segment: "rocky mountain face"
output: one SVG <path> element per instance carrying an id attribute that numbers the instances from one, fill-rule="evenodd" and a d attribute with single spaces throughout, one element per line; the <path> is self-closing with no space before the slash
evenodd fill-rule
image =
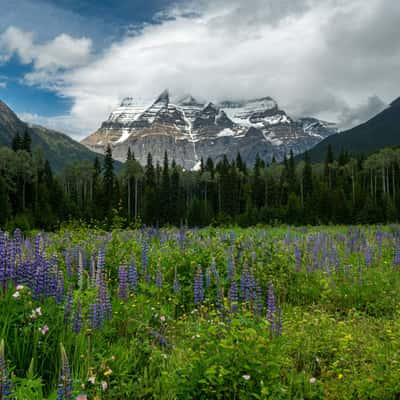
<path id="1" fill-rule="evenodd" d="M 68 164 L 74 161 L 88 161 L 93 162 L 98 155 L 84 146 L 62 133 L 39 126 L 35 126 L 29 125 L 19 119 L 18 117 L 4 102 L 0 101 L 0 146 L 4 146 L 11 147 L 12 141 L 17 132 L 22 136 L 27 129 L 31 137 L 33 149 L 40 147 L 43 152 L 43 156 L 48 159 L 52 167 L 56 172 L 60 171 Z M 98 157 L 102 159 L 103 155 Z"/>
<path id="2" fill-rule="evenodd" d="M 178 164 L 187 169 L 197 169 L 202 157 L 205 161 L 209 156 L 217 162 L 225 154 L 232 160 L 239 151 L 246 162 L 253 163 L 258 153 L 266 162 L 270 162 L 274 156 L 279 161 L 292 150 L 296 154 L 302 153 L 337 131 L 334 125 L 312 118 L 293 119 L 284 112 L 272 98 L 268 97 L 254 100 L 237 102 L 225 101 L 217 104 L 200 102 L 190 95 L 176 102 L 171 102 L 169 91 L 165 91 L 151 104 L 130 98 L 124 99 L 119 107 L 115 109 L 98 130 L 81 142 L 95 152 L 103 153 L 108 143 L 112 146 L 114 158 L 124 162 L 129 146 L 134 153 L 137 160 L 142 164 L 146 163 L 148 153 L 151 153 L 154 161 L 162 161 L 166 150 L 170 159 L 174 158 Z"/>

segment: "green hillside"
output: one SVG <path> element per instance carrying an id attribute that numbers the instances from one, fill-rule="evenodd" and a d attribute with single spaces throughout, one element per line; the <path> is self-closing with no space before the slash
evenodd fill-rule
<path id="1" fill-rule="evenodd" d="M 103 156 L 93 152 L 78 142 L 66 135 L 62 133 L 39 126 L 29 126 L 18 118 L 18 117 L 4 102 L 0 101 L 0 145 L 7 146 L 11 146 L 12 140 L 18 131 L 21 136 L 27 128 L 31 137 L 33 149 L 38 146 L 42 148 L 44 156 L 48 160 L 55 171 L 59 171 L 70 162 L 87 160 L 93 162 L 96 156 L 103 158 Z"/>
<path id="2" fill-rule="evenodd" d="M 325 158 L 329 144 L 331 147 L 336 156 L 341 150 L 345 150 L 354 154 L 364 153 L 369 154 L 385 147 L 396 146 L 400 146 L 400 97 L 386 109 L 365 123 L 346 131 L 330 136 L 321 142 L 308 152 L 312 161 L 321 161 Z M 302 159 L 302 156 L 297 157 Z"/>

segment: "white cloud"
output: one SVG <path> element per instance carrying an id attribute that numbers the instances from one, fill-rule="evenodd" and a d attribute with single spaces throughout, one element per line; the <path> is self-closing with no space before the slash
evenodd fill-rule
<path id="1" fill-rule="evenodd" d="M 338 119 L 358 120 L 351 112 L 363 112 L 362 118 L 368 118 L 367 111 L 374 107 L 359 107 L 375 92 L 386 104 L 399 95 L 398 65 L 400 65 L 400 45 L 395 40 L 387 41 L 398 30 L 396 21 L 400 19 L 400 3 L 389 0 L 370 0 L 367 5 L 363 0 L 284 0 L 277 2 L 270 0 L 196 0 L 166 10 L 157 24 L 145 26 L 133 35 L 126 36 L 91 59 L 89 39 L 75 39 L 63 34 L 47 43 L 36 45 L 31 34 L 13 29 L 9 42 L 22 59 L 34 61 L 34 71 L 25 77 L 28 83 L 44 85 L 73 100 L 70 115 L 54 118 L 54 123 L 61 129 L 66 120 L 84 136 L 98 128 L 113 107 L 125 96 L 151 98 L 167 87 L 177 96 L 190 92 L 195 96 L 214 100 L 248 98 L 269 95 L 275 97 L 282 106 L 295 115 L 313 115 Z M 364 40 L 365 36 L 373 40 L 371 47 Z M 53 69 L 52 65 L 63 66 L 63 70 Z M 79 46 L 79 52 L 72 44 Z"/>
<path id="2" fill-rule="evenodd" d="M 23 121 L 29 124 L 34 125 L 39 125 L 67 134 L 77 140 L 81 139 L 82 131 L 90 130 L 90 126 L 82 125 L 82 121 L 77 119 L 71 115 L 64 115 L 53 117 L 47 117 L 32 113 L 18 113 L 18 117 Z"/>
<path id="3" fill-rule="evenodd" d="M 7 87 L 7 83 L 5 82 L 0 82 L 0 89 L 3 89 Z"/>
<path id="4" fill-rule="evenodd" d="M 0 51 L 3 61 L 7 61 L 14 54 L 18 55 L 22 63 L 27 64 L 33 63 L 35 71 L 55 71 L 61 68 L 70 68 L 84 65 L 89 62 L 92 42 L 89 38 L 74 38 L 66 34 L 59 35 L 52 40 L 42 44 L 35 43 L 35 38 L 33 33 L 23 31 L 16 27 L 10 26 L 0 37 Z"/>

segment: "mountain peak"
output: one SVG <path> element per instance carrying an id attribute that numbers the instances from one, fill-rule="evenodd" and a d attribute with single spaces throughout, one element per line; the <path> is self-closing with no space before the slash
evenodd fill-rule
<path id="1" fill-rule="evenodd" d="M 134 98 L 132 97 L 125 97 L 122 101 L 120 105 L 120 107 L 129 107 L 135 105 L 135 103 L 136 103 Z"/>
<path id="2" fill-rule="evenodd" d="M 192 95 L 187 95 L 178 101 L 178 105 L 186 106 L 190 106 L 199 105 L 202 104 L 196 100 Z"/>
<path id="3" fill-rule="evenodd" d="M 169 102 L 169 90 L 167 89 L 165 89 L 159 96 L 156 101 L 155 103 L 164 103 L 168 104 Z"/>

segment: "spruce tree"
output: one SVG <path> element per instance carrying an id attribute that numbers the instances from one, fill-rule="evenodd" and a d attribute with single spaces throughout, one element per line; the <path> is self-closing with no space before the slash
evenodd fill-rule
<path id="1" fill-rule="evenodd" d="M 305 201 L 309 200 L 311 198 L 313 191 L 313 182 L 312 171 L 312 167 L 309 154 L 307 150 L 305 153 L 304 161 L 305 161 L 303 172 L 303 183 L 304 197 Z"/>
<path id="2" fill-rule="evenodd" d="M 17 132 L 13 138 L 12 141 L 12 148 L 14 152 L 18 152 L 17 151 L 22 149 L 22 140 L 20 135 L 18 131 Z"/>
<path id="3" fill-rule="evenodd" d="M 114 191 L 115 187 L 114 183 L 115 179 L 114 172 L 114 162 L 112 156 L 112 150 L 109 144 L 106 149 L 104 161 L 103 174 L 103 180 L 104 212 L 106 216 L 111 217 L 112 211 L 114 204 L 115 193 Z"/>
<path id="4" fill-rule="evenodd" d="M 170 196 L 170 186 L 169 165 L 168 156 L 166 150 L 164 154 L 164 159 L 162 172 L 161 183 L 160 201 L 161 219 L 162 223 L 170 222 L 171 207 Z"/>
<path id="5" fill-rule="evenodd" d="M 23 136 L 21 145 L 21 149 L 26 151 L 29 153 L 31 153 L 31 138 L 28 129 L 25 129 L 24 134 Z"/>

